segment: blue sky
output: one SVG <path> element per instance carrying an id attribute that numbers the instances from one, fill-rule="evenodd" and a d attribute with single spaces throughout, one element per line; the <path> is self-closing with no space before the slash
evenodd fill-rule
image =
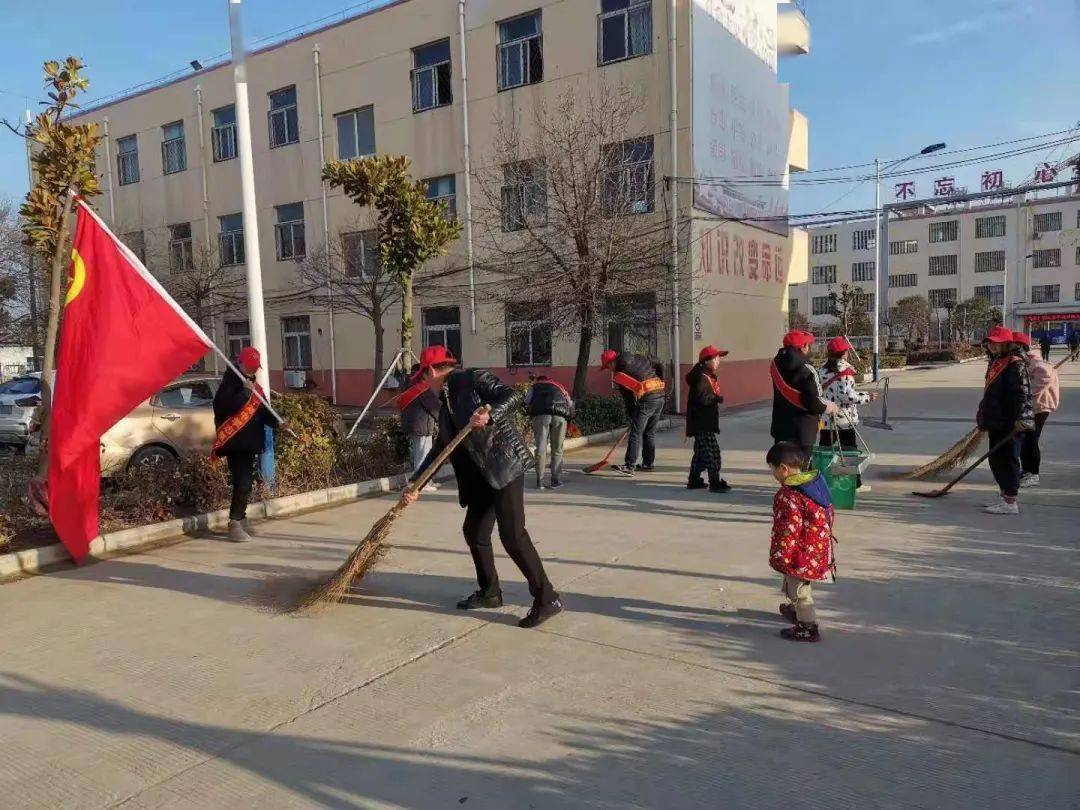
<path id="1" fill-rule="evenodd" d="M 808 56 L 781 60 L 780 77 L 791 84 L 791 102 L 810 119 L 811 168 L 820 169 L 909 154 L 932 142 L 946 141 L 951 149 L 971 147 L 1071 128 L 1080 118 L 1080 0 L 806 0 L 812 31 L 812 52 Z M 206 60 L 228 50 L 226 0 L 186 0 L 172 3 L 125 0 L 53 0 L 49 26 L 42 25 L 37 3 L 5 2 L 5 47 L 0 57 L 0 116 L 14 121 L 40 97 L 40 63 L 47 58 L 78 54 L 87 62 L 93 98 L 183 69 L 192 58 Z M 246 0 L 245 33 L 249 43 L 351 8 L 354 14 L 364 4 L 339 0 Z M 872 207 L 873 184 L 867 183 L 794 188 L 792 213 Z M 1007 183 L 1028 178 L 1037 161 L 1080 151 L 1079 141 L 1069 147 L 947 171 L 961 184 L 977 190 L 982 169 L 1004 168 Z M 26 190 L 25 157 L 20 141 L 0 129 L 0 198 L 20 197 Z M 920 195 L 931 193 L 934 174 L 915 177 Z M 883 188 L 886 201 L 892 196 L 892 180 Z"/>

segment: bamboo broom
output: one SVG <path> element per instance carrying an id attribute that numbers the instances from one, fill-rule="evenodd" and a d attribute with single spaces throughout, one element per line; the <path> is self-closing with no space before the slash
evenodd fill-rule
<path id="1" fill-rule="evenodd" d="M 941 455 L 924 465 L 904 475 L 904 478 L 913 480 L 925 478 L 935 474 L 953 469 L 969 459 L 977 450 L 984 434 L 977 426 Z"/>
<path id="2" fill-rule="evenodd" d="M 313 610 L 342 601 L 355 581 L 363 578 L 376 564 L 386 552 L 385 541 L 395 521 L 409 504 L 399 500 L 383 517 L 378 520 L 348 558 L 330 577 L 318 582 L 299 595 L 287 612 L 301 612 Z M 411 487 L 415 491 L 422 490 L 460 444 L 472 431 L 472 424 L 466 424 L 444 448 Z"/>

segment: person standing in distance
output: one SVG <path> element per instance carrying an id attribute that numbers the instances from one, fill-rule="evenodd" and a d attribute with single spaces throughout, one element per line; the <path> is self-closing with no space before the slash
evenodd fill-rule
<path id="1" fill-rule="evenodd" d="M 818 435 L 822 415 L 838 413 L 838 405 L 823 398 L 819 377 L 810 360 L 809 353 L 815 339 L 811 333 L 794 329 L 784 336 L 781 348 L 769 365 L 774 392 L 770 433 L 775 442 L 790 442 L 799 445 L 808 464 Z"/>

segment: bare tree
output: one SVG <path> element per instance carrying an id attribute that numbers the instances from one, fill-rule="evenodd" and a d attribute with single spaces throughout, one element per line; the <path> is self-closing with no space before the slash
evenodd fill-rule
<path id="1" fill-rule="evenodd" d="M 657 304 L 670 304 L 669 242 L 665 216 L 656 211 L 658 194 L 653 139 L 642 127 L 644 98 L 630 87 L 601 85 L 588 92 L 575 87 L 564 91 L 551 103 L 538 99 L 524 127 L 515 118 L 496 118 L 494 143 L 485 168 L 477 172 L 478 202 L 474 215 L 482 266 L 495 275 L 484 291 L 487 297 L 511 306 L 529 306 L 550 320 L 552 334 L 576 335 L 578 347 L 573 395 L 584 395 L 589 356 L 597 333 L 607 321 L 640 312 L 640 293 L 657 293 Z"/>
<path id="2" fill-rule="evenodd" d="M 44 275 L 35 264 L 33 251 L 26 243 L 15 204 L 10 202 L 0 202 L 0 341 L 31 346 L 36 360 L 40 361 L 45 329 L 45 315 L 44 304 L 48 295 Z"/>
<path id="3" fill-rule="evenodd" d="M 335 310 L 351 312 L 371 321 L 374 331 L 374 355 L 373 366 L 375 378 L 379 380 L 384 370 L 385 333 L 384 319 L 392 308 L 400 304 L 402 299 L 402 286 L 395 274 L 387 272 L 380 258 L 377 228 L 363 229 L 358 226 L 342 230 L 332 236 L 328 247 L 309 251 L 309 255 L 298 267 L 300 277 L 306 285 L 319 292 L 316 298 L 326 302 L 331 292 Z"/>

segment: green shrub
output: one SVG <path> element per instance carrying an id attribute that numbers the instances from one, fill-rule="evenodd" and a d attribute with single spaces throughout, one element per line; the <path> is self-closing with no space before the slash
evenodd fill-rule
<path id="1" fill-rule="evenodd" d="M 594 394 L 588 394 L 576 401 L 574 423 L 580 428 L 582 435 L 589 435 L 603 432 L 623 427 L 627 424 L 627 416 L 624 404 L 621 396 L 602 396 Z"/>

